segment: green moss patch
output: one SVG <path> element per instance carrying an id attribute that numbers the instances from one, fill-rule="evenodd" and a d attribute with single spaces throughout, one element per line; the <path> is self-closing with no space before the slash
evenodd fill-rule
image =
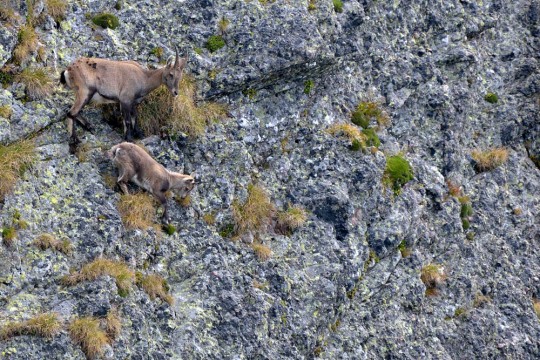
<path id="1" fill-rule="evenodd" d="M 118 18 L 114 15 L 109 13 L 104 13 L 97 15 L 92 18 L 92 22 L 97 25 L 103 28 L 109 28 L 114 30 L 115 29 L 119 26 L 119 22 Z"/>
<path id="2" fill-rule="evenodd" d="M 204 46 L 212 53 L 220 49 L 225 46 L 225 42 L 222 36 L 220 35 L 211 35 Z"/>
<path id="3" fill-rule="evenodd" d="M 414 178 L 413 170 L 409 163 L 406 159 L 399 155 L 388 157 L 385 171 L 383 177 L 383 183 L 387 186 L 393 189 L 395 195 L 398 195 L 405 184 Z"/>

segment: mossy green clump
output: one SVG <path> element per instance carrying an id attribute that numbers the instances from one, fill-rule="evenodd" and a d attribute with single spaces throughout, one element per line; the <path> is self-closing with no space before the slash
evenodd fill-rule
<path id="1" fill-rule="evenodd" d="M 407 247 L 406 240 L 402 240 L 398 246 L 398 250 L 399 250 L 403 258 L 408 257 L 411 253 L 411 249 Z"/>
<path id="2" fill-rule="evenodd" d="M 257 93 L 257 90 L 252 88 L 249 88 L 242 91 L 243 95 L 248 97 L 251 100 L 253 100 L 255 97 Z"/>
<path id="3" fill-rule="evenodd" d="M 159 59 L 161 59 L 163 57 L 164 53 L 164 49 L 161 47 L 155 47 L 150 51 L 150 55 L 154 55 L 155 56 Z"/>
<path id="4" fill-rule="evenodd" d="M 225 238 L 231 237 L 233 235 L 235 228 L 234 224 L 230 223 L 223 226 L 219 232 L 219 235 Z"/>
<path id="5" fill-rule="evenodd" d="M 494 104 L 498 102 L 498 97 L 495 93 L 489 92 L 484 96 L 484 100 L 488 102 L 489 103 Z"/>
<path id="6" fill-rule="evenodd" d="M 308 11 L 312 11 L 316 10 L 316 7 L 315 0 L 309 0 L 308 7 Z"/>
<path id="7" fill-rule="evenodd" d="M 464 203 L 462 205 L 460 214 L 461 218 L 465 218 L 471 216 L 472 216 L 473 212 L 472 205 L 469 203 Z"/>
<path id="8" fill-rule="evenodd" d="M 206 48 L 212 53 L 213 53 L 218 50 L 225 46 L 225 42 L 222 36 L 220 35 L 213 35 L 208 38 L 208 39 L 205 45 Z"/>
<path id="9" fill-rule="evenodd" d="M 373 146 L 377 148 L 381 145 L 380 140 L 377 134 L 373 128 L 365 128 L 362 132 L 366 137 L 366 145 L 369 146 Z"/>
<path id="10" fill-rule="evenodd" d="M 14 242 L 16 238 L 17 234 L 15 227 L 11 226 L 3 228 L 2 232 L 2 236 L 3 242 L 7 247 L 11 246 Z"/>
<path id="11" fill-rule="evenodd" d="M 171 224 L 168 224 L 163 227 L 163 228 L 166 234 L 171 235 L 172 235 L 176 232 L 176 228 L 175 226 Z"/>
<path id="12" fill-rule="evenodd" d="M 395 195 L 398 195 L 405 184 L 414 178 L 413 170 L 409 163 L 406 159 L 399 155 L 388 157 L 385 171 L 383 177 L 383 184 L 393 189 Z"/>
<path id="13" fill-rule="evenodd" d="M 333 0 L 334 10 L 337 13 L 342 13 L 343 11 L 343 1 L 341 0 Z"/>
<path id="14" fill-rule="evenodd" d="M 113 30 L 117 28 L 119 26 L 119 22 L 118 18 L 114 15 L 109 13 L 104 13 L 96 15 L 92 18 L 92 22 L 96 25 L 97 25 L 103 28 L 109 28 Z"/>
<path id="15" fill-rule="evenodd" d="M 351 113 L 351 121 L 356 125 L 361 127 L 365 129 L 368 128 L 372 119 L 376 121 L 379 126 L 384 126 L 388 124 L 389 120 L 387 114 L 383 111 L 378 103 L 371 101 L 363 101 L 358 104 L 356 109 Z"/>
<path id="16" fill-rule="evenodd" d="M 14 79 L 14 78 L 13 74 L 6 69 L 1 69 L 0 72 L 0 84 L 5 88 L 13 83 Z"/>
<path id="17" fill-rule="evenodd" d="M 470 227 L 470 223 L 469 219 L 465 218 L 462 219 L 462 224 L 463 230 L 468 230 Z"/>
<path id="18" fill-rule="evenodd" d="M 353 139 L 349 148 L 352 151 L 358 151 L 362 149 L 362 145 L 361 141 L 357 139 Z"/>
<path id="19" fill-rule="evenodd" d="M 314 81 L 312 80 L 306 80 L 304 83 L 304 93 L 307 95 L 309 95 L 313 89 L 314 85 Z"/>

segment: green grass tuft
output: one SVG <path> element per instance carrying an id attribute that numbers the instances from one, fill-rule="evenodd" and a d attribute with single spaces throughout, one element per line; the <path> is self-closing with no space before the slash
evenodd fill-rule
<path id="1" fill-rule="evenodd" d="M 333 0 L 334 10 L 337 13 L 342 13 L 343 11 L 343 1 L 341 0 Z"/>

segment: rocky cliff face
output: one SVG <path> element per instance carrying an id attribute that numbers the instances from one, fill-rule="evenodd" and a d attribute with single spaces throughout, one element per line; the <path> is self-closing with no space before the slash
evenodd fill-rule
<path id="1" fill-rule="evenodd" d="M 67 325 L 78 316 L 102 316 L 117 307 L 123 326 L 119 336 L 104 347 L 103 357 L 113 359 L 368 359 L 391 358 L 408 359 L 539 358 L 540 322 L 533 306 L 540 295 L 540 171 L 534 163 L 540 153 L 539 91 L 540 1 L 483 1 L 343 1 L 342 11 L 329 0 L 301 1 L 188 0 L 165 3 L 153 0 L 144 2 L 85 1 L 68 3 L 65 19 L 57 23 L 47 12 L 47 3 L 35 2 L 32 13 L 41 19 L 36 29 L 45 53 L 25 61 L 21 68 L 43 61 L 56 75 L 79 55 L 157 63 L 151 49 L 162 46 L 167 56 L 173 53 L 171 42 L 189 55 L 188 72 L 197 80 L 199 98 L 228 104 L 231 116 L 209 126 L 202 137 L 150 137 L 143 142 L 151 154 L 168 168 L 196 174 L 201 183 L 192 192 L 190 206 L 171 205 L 171 216 L 178 231 L 169 236 L 154 229 L 126 230 L 117 208 L 119 191 L 108 186 L 107 177 L 115 172 L 101 151 L 121 141 L 121 132 L 102 120 L 102 110 L 86 107 L 83 113 L 97 126 L 94 134 L 83 132 L 88 151 L 83 160 L 69 154 L 63 117 L 73 95 L 58 84 L 54 94 L 42 100 L 26 101 L 22 84 L 9 82 L 0 92 L 0 104 L 12 107 L 10 118 L 0 118 L 0 142 L 7 145 L 27 136 L 35 139 L 40 159 L 19 181 L 0 207 L 0 225 L 6 230 L 17 216 L 29 225 L 18 230 L 14 246 L 0 245 L 0 326 L 44 312 L 58 312 L 63 328 L 51 339 L 22 335 L 0 341 L 0 353 L 11 359 L 85 359 L 81 347 L 70 338 Z M 293 205 L 305 208 L 309 215 L 304 225 L 291 232 L 278 231 L 272 223 L 266 230 L 231 241 L 225 231 L 233 221 L 233 206 L 246 200 L 249 183 L 264 188 L 278 211 Z M 122 261 L 143 274 L 159 274 L 168 282 L 174 305 L 152 298 L 135 285 L 128 294 L 119 293 L 114 278 L 107 276 L 65 287 L 60 279 L 98 257 Z M 391 122 L 378 130 L 381 146 L 363 151 L 350 151 L 350 141 L 326 131 L 333 124 L 348 123 L 359 102 L 377 102 Z M 383 183 L 387 158 L 400 153 L 411 165 L 415 177 L 395 193 Z M 471 151 L 506 146 L 509 160 L 494 169 L 480 172 Z M 9 64 L 23 18 L 16 26 L 3 23 L 0 32 L 0 65 Z M 69 239 L 75 248 L 71 255 L 30 245 L 43 232 Z M 117 15 L 120 25 L 114 30 L 91 26 L 88 15 L 106 11 Z M 205 48 L 208 38 L 222 32 L 225 46 L 212 53 Z M 258 258 L 249 243 L 255 241 L 269 247 L 273 254 L 266 260 Z M 421 281 L 422 270 L 436 263 L 439 280 Z M 496 94 L 498 102 L 485 101 L 487 93 Z M 473 209 L 465 214 L 459 200 Z M 26 4 L 16 8 L 25 17 Z"/>

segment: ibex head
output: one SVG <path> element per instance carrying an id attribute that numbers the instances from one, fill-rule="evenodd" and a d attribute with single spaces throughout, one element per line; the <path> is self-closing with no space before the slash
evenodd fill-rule
<path id="1" fill-rule="evenodd" d="M 179 58 L 178 51 L 175 47 L 176 53 L 175 60 L 173 64 L 171 57 L 168 61 L 165 69 L 162 76 L 163 78 L 163 82 L 167 87 L 173 96 L 177 97 L 178 93 L 179 82 L 182 78 L 183 70 L 187 62 L 187 57 L 183 58 Z"/>

